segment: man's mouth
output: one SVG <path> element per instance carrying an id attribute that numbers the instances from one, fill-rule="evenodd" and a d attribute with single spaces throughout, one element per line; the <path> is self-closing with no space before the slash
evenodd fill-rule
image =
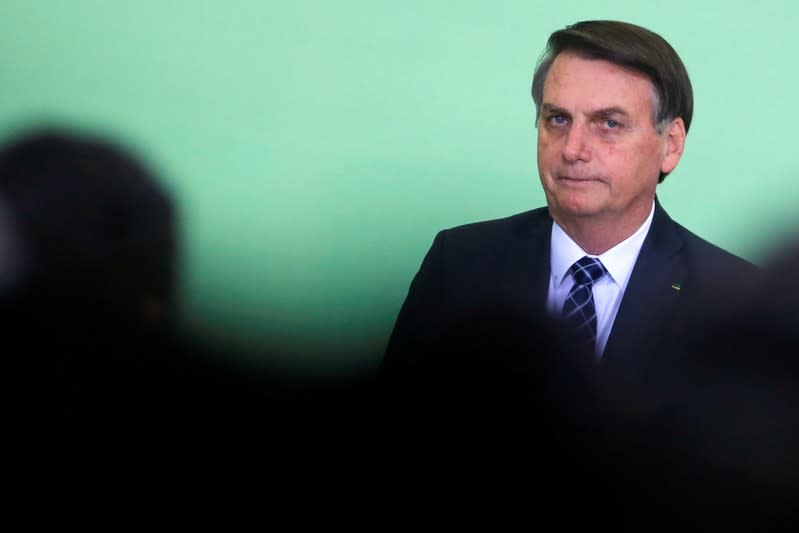
<path id="1" fill-rule="evenodd" d="M 574 176 L 565 175 L 561 176 L 558 176 L 557 180 L 564 181 L 570 183 L 584 183 L 597 182 L 601 180 L 591 177 L 580 177 Z"/>

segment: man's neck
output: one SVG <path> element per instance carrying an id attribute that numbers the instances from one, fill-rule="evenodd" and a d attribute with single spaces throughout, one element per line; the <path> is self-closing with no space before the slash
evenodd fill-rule
<path id="1" fill-rule="evenodd" d="M 637 231 L 646 220 L 651 212 L 651 206 L 634 217 L 628 216 L 621 220 L 617 218 L 605 216 L 594 216 L 574 217 L 564 220 L 556 220 L 566 234 L 586 252 L 592 255 L 599 255 L 603 253 L 627 239 Z"/>

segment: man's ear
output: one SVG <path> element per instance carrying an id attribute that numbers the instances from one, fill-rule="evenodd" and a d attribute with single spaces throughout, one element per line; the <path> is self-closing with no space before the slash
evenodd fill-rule
<path id="1" fill-rule="evenodd" d="M 686 133 L 684 122 L 682 118 L 678 117 L 669 124 L 664 134 L 666 137 L 666 142 L 664 148 L 664 157 L 661 166 L 661 172 L 668 174 L 677 166 L 683 152 L 685 143 Z"/>

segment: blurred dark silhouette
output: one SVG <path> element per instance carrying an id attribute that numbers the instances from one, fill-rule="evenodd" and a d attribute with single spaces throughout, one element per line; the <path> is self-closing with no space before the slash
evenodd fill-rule
<path id="1" fill-rule="evenodd" d="M 485 510 L 522 520 L 532 512 L 539 521 L 561 520 L 575 527 L 599 523 L 611 516 L 616 527 L 621 519 L 604 506 L 630 494 L 622 463 L 616 460 L 616 427 L 610 424 L 612 413 L 599 394 L 603 389 L 589 348 L 571 343 L 572 333 L 558 320 L 542 313 L 538 317 L 506 305 L 487 302 L 469 313 L 438 324 L 435 335 L 415 343 L 411 353 L 398 354 L 381 367 L 380 376 L 392 438 L 387 443 L 387 470 L 411 485 L 417 498 L 440 502 L 444 495 L 459 504 L 458 510 L 438 508 L 434 513 L 449 513 L 450 520 L 468 522 Z"/>
<path id="2" fill-rule="evenodd" d="M 185 359 L 176 342 L 176 229 L 173 202 L 148 168 L 115 143 L 97 136 L 44 128 L 13 139 L 0 151 L 0 204 L 3 216 L 5 278 L 0 297 L 0 311 L 6 327 L 3 382 L 12 429 L 6 442 L 16 474 L 11 500 L 25 512 L 31 523 L 68 522 L 88 516 L 109 505 L 109 496 L 121 488 L 113 483 L 139 461 L 150 460 L 155 449 L 188 426 L 200 427 L 201 410 L 189 407 L 204 396 L 188 389 L 206 386 L 188 376 L 200 368 L 199 359 Z"/>
<path id="3" fill-rule="evenodd" d="M 767 259 L 763 277 L 752 287 L 731 286 L 721 298 L 724 304 L 691 331 L 679 353 L 672 354 L 677 363 L 670 381 L 661 384 L 660 408 L 644 439 L 651 464 L 659 464 L 660 494 L 672 506 L 660 510 L 679 509 L 679 516 L 699 516 L 712 526 L 794 531 L 799 524 L 799 416 L 799 289 L 792 281 L 799 270 L 799 243 L 789 241 L 773 251 L 772 257 Z"/>
<path id="4" fill-rule="evenodd" d="M 184 330 L 179 319 L 179 230 L 174 202 L 153 171 L 123 146 L 106 137 L 62 129 L 38 129 L 10 140 L 0 150 L 0 314 L 5 333 L 0 381 L 6 427 L 0 446 L 5 462 L 4 479 L 11 511 L 0 517 L 1 524 L 39 528 L 121 524 L 151 524 L 155 519 L 183 526 L 246 518 L 272 522 L 283 516 L 305 523 L 343 512 L 352 501 L 368 502 L 380 497 L 382 467 L 391 425 L 371 376 L 352 376 L 316 383 L 293 382 L 266 363 L 272 355 L 268 347 L 252 351 L 201 340 Z M 309 504 L 321 512 L 307 514 Z"/>
<path id="5" fill-rule="evenodd" d="M 11 139 L 0 151 L 0 315 L 5 331 L 0 386 L 4 402 L 5 437 L 0 445 L 6 462 L 4 479 L 11 511 L 0 518 L 3 524 L 58 528 L 104 524 L 149 524 L 166 518 L 184 526 L 222 518 L 228 524 L 232 514 L 257 518 L 259 513 L 243 513 L 250 498 L 270 502 L 269 521 L 291 515 L 308 502 L 319 505 L 342 492 L 338 481 L 342 475 L 355 482 L 372 466 L 370 450 L 378 450 L 376 425 L 371 417 L 377 405 L 373 382 L 356 378 L 311 385 L 289 382 L 258 360 L 269 360 L 269 349 L 248 352 L 202 341 L 180 327 L 178 285 L 179 239 L 174 201 L 152 170 L 120 144 L 103 136 L 61 129 L 40 129 Z"/>
<path id="6" fill-rule="evenodd" d="M 426 349 L 403 354 L 382 368 L 398 449 L 393 469 L 402 479 L 415 480 L 435 472 L 438 483 L 416 486 L 417 493 L 448 493 L 483 510 L 491 505 L 509 515 L 520 498 L 541 518 L 548 516 L 576 527 L 605 524 L 622 531 L 670 531 L 681 528 L 795 530 L 799 522 L 799 378 L 799 288 L 790 281 L 799 268 L 799 247 L 788 247 L 764 269 L 764 276 L 748 284 L 732 286 L 678 342 L 660 347 L 660 353 L 640 355 L 670 361 L 670 368 L 643 387 L 630 388 L 627 380 L 591 363 L 570 342 L 560 323 L 545 316 L 530 317 L 505 307 L 486 305 L 473 315 L 438 324 L 435 336 L 421 339 Z M 523 483 L 520 490 L 505 484 L 509 476 Z"/>
<path id="7" fill-rule="evenodd" d="M 78 313 L 93 312 L 109 321 L 118 320 L 136 327 L 172 327 L 175 316 L 177 249 L 174 207 L 168 193 L 143 164 L 111 141 L 53 131 L 41 131 L 28 135 L 7 146 L 0 156 L 0 194 L 9 228 L 9 240 L 13 242 L 15 282 L 13 288 L 27 296 L 48 292 L 38 305 L 53 301 L 59 306 L 73 306 Z"/>

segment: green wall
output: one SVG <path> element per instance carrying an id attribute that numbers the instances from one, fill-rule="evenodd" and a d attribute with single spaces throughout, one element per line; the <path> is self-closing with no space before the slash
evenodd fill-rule
<path id="1" fill-rule="evenodd" d="M 301 373 L 343 373 L 375 366 L 411 279 L 436 232 L 447 226 L 507 215 L 544 204 L 535 166 L 534 110 L 528 92 L 534 66 L 550 31 L 581 19 L 616 18 L 647 26 L 665 36 L 683 57 L 695 87 L 695 115 L 682 163 L 660 188 L 660 199 L 672 216 L 707 239 L 760 263 L 796 220 L 792 206 L 799 193 L 796 129 L 799 117 L 795 94 L 799 48 L 792 43 L 799 24 L 799 4 L 788 0 L 763 2 L 675 0 L 667 2 L 561 0 L 556 2 L 522 1 L 207 1 L 4 0 L 0 5 L 0 132 L 4 139 L 31 125 L 49 121 L 104 132 L 124 141 L 157 170 L 174 194 L 182 216 L 184 315 L 188 326 L 210 337 L 268 347 L 270 364 Z"/>

